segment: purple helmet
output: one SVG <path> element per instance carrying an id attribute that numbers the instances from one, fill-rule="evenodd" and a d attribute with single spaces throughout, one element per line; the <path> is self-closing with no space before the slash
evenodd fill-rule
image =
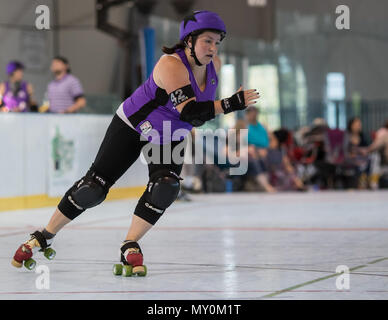
<path id="1" fill-rule="evenodd" d="M 185 17 L 180 26 L 180 40 L 184 40 L 186 36 L 187 36 L 193 32 L 205 29 L 216 30 L 222 33 L 221 38 L 222 40 L 226 33 L 226 28 L 224 23 L 220 17 L 216 13 L 208 11 L 195 11 L 192 15 Z"/>
<path id="2" fill-rule="evenodd" d="M 12 61 L 8 63 L 6 69 L 8 75 L 10 75 L 15 71 L 19 69 L 24 69 L 24 65 L 21 63 L 17 61 Z"/>

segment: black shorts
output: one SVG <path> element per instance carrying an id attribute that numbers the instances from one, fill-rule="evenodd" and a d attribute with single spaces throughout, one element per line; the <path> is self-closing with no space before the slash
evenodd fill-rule
<path id="1" fill-rule="evenodd" d="M 139 157 L 143 147 L 150 142 L 142 140 L 138 132 L 131 128 L 119 117 L 116 114 L 108 128 L 105 136 L 93 164 L 95 170 L 113 184 L 122 176 Z M 180 154 L 181 161 L 173 161 L 172 152 L 176 146 L 182 147 L 181 143 L 186 143 L 186 141 L 174 141 L 169 145 L 152 145 L 151 150 L 157 150 L 160 156 L 159 161 L 148 163 L 149 177 L 157 170 L 164 169 L 172 170 L 179 176 L 181 172 L 183 163 L 184 149 Z M 172 160 L 168 162 L 163 161 L 163 154 L 167 152 L 171 155 L 169 158 Z"/>
<path id="2" fill-rule="evenodd" d="M 179 176 L 182 170 L 186 140 L 180 141 L 174 141 L 169 144 L 161 145 L 157 145 L 141 139 L 141 135 L 136 131 L 130 127 L 119 117 L 115 115 L 110 124 L 94 161 L 87 174 L 94 172 L 100 176 L 112 186 L 131 166 L 139 157 L 145 146 L 148 145 L 144 154 L 145 160 L 149 159 L 152 161 L 147 162 L 149 178 L 158 170 L 167 170 L 172 171 Z M 66 193 L 58 205 L 58 209 L 68 218 L 72 220 L 82 213 L 85 210 L 75 204 L 71 197 L 72 191 L 79 181 L 77 181 Z M 146 202 L 146 195 L 147 189 L 139 200 L 134 213 L 152 224 L 156 222 L 160 216 L 156 215 L 154 211 Z"/>

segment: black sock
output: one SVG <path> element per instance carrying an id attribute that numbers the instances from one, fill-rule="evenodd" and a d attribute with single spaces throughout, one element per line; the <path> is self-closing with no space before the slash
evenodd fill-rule
<path id="1" fill-rule="evenodd" d="M 55 234 L 53 234 L 49 232 L 45 229 L 43 229 L 42 234 L 44 237 L 44 238 L 49 240 L 53 238 L 54 238 Z"/>

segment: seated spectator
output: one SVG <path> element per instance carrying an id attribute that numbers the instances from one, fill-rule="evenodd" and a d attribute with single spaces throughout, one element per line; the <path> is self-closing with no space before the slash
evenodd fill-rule
<path id="1" fill-rule="evenodd" d="M 33 97 L 33 88 L 31 84 L 23 80 L 24 74 L 24 68 L 23 64 L 17 61 L 11 61 L 7 66 L 8 81 L 0 84 L 0 112 L 16 112 L 37 111 L 37 105 Z"/>
<path id="2" fill-rule="evenodd" d="M 248 127 L 248 144 L 260 149 L 264 149 L 268 148 L 269 144 L 269 139 L 267 131 L 262 124 L 258 121 L 259 111 L 256 107 L 250 106 L 245 110 L 245 117 Z"/>
<path id="3" fill-rule="evenodd" d="M 369 164 L 368 157 L 363 154 L 361 150 L 368 145 L 362 132 L 362 124 L 360 118 L 354 117 L 348 121 L 347 129 L 345 135 L 345 157 L 344 162 L 342 166 L 342 173 L 344 188 L 366 188 L 366 185 L 362 186 L 360 183 L 363 181 L 366 183 Z M 365 177 L 363 178 L 361 182 L 361 177 Z"/>
<path id="4" fill-rule="evenodd" d="M 264 162 L 267 155 L 267 149 L 269 145 L 269 140 L 267 131 L 261 123 L 257 120 L 259 112 L 257 108 L 251 106 L 246 109 L 245 116 L 246 122 L 248 125 L 248 169 L 247 176 L 261 187 L 264 191 L 272 193 L 277 191 L 269 182 L 267 174 L 267 170 Z"/>
<path id="5" fill-rule="evenodd" d="M 335 130 L 331 132 L 324 119 L 318 118 L 315 119 L 311 128 L 305 135 L 306 143 L 305 147 L 306 153 L 305 155 L 309 163 L 313 164 L 314 172 L 310 177 L 310 181 L 317 189 L 328 189 L 334 187 L 336 174 L 336 163 L 338 159 L 336 150 L 339 144 L 338 140 L 340 140 L 341 133 L 337 134 Z"/>
<path id="6" fill-rule="evenodd" d="M 291 164 L 296 168 L 301 166 L 301 160 L 304 154 L 303 148 L 299 144 L 298 146 L 297 140 L 293 132 L 285 128 L 281 128 L 273 132 L 278 140 L 279 146 L 288 157 Z"/>
<path id="7" fill-rule="evenodd" d="M 348 148 L 351 149 L 357 149 L 360 147 L 365 147 L 368 145 L 364 135 L 362 131 L 362 123 L 360 118 L 358 117 L 354 117 L 348 121 L 346 134 L 349 145 L 348 143 Z"/>
<path id="8" fill-rule="evenodd" d="M 74 113 L 86 106 L 86 101 L 80 81 L 70 73 L 69 61 L 65 58 L 59 56 L 52 59 L 51 70 L 54 75 L 55 79 L 48 84 L 47 95 L 49 102 L 49 111 L 55 113 Z"/>
<path id="9" fill-rule="evenodd" d="M 210 164 L 208 163 L 202 166 L 201 174 L 202 180 L 202 187 L 204 192 L 223 192 L 242 191 L 244 176 L 231 174 L 230 169 L 234 167 L 241 167 L 241 161 L 245 161 L 248 159 L 243 159 L 245 153 L 241 148 L 240 141 L 241 129 L 245 128 L 245 124 L 243 120 L 239 120 L 234 128 L 236 133 L 235 136 L 227 134 L 225 137 L 219 136 L 214 136 L 214 145 L 208 144 L 204 144 L 205 149 L 203 150 L 206 155 L 207 160 L 210 160 Z"/>
<path id="10" fill-rule="evenodd" d="M 378 139 L 382 136 L 386 135 L 388 132 L 388 121 L 387 119 L 383 127 L 377 130 L 376 135 L 376 139 Z"/>
<path id="11" fill-rule="evenodd" d="M 372 181 L 372 184 L 376 184 L 376 186 L 372 185 L 372 188 L 388 188 L 388 119 L 384 126 L 377 131 L 375 139 L 371 145 L 364 150 L 365 154 L 371 153 L 377 157 L 374 166 L 378 168 L 371 168 L 375 175 L 374 179 L 377 181 Z"/>
<path id="12" fill-rule="evenodd" d="M 223 152 L 226 163 L 224 164 L 218 164 L 218 165 L 224 173 L 225 171 L 227 183 L 230 183 L 233 191 L 242 191 L 246 180 L 246 173 L 241 175 L 229 175 L 229 169 L 233 167 L 243 167 L 243 163 L 247 164 L 248 162 L 247 136 L 247 130 L 242 131 L 246 128 L 246 122 L 242 119 L 237 120 L 235 126 L 231 129 L 235 131 L 235 135 L 228 136 L 226 139 L 224 149 L 223 147 Z M 245 141 L 245 144 L 241 144 L 242 141 Z"/>
<path id="13" fill-rule="evenodd" d="M 306 189 L 303 183 L 296 174 L 296 173 L 285 151 L 281 147 L 279 143 L 279 138 L 281 138 L 281 131 L 277 131 L 278 136 L 275 134 L 270 134 L 270 142 L 268 151 L 266 159 L 266 164 L 269 174 L 269 181 L 277 190 L 286 191 L 290 191 L 294 190 L 305 191 Z"/>

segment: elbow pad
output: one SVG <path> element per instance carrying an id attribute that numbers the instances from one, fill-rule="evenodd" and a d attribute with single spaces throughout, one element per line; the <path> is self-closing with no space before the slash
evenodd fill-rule
<path id="1" fill-rule="evenodd" d="M 192 100 L 185 105 L 182 110 L 180 114 L 180 120 L 190 123 L 192 126 L 197 127 L 203 125 L 207 121 L 215 118 L 215 113 L 214 102 L 212 101 L 199 102 Z"/>

